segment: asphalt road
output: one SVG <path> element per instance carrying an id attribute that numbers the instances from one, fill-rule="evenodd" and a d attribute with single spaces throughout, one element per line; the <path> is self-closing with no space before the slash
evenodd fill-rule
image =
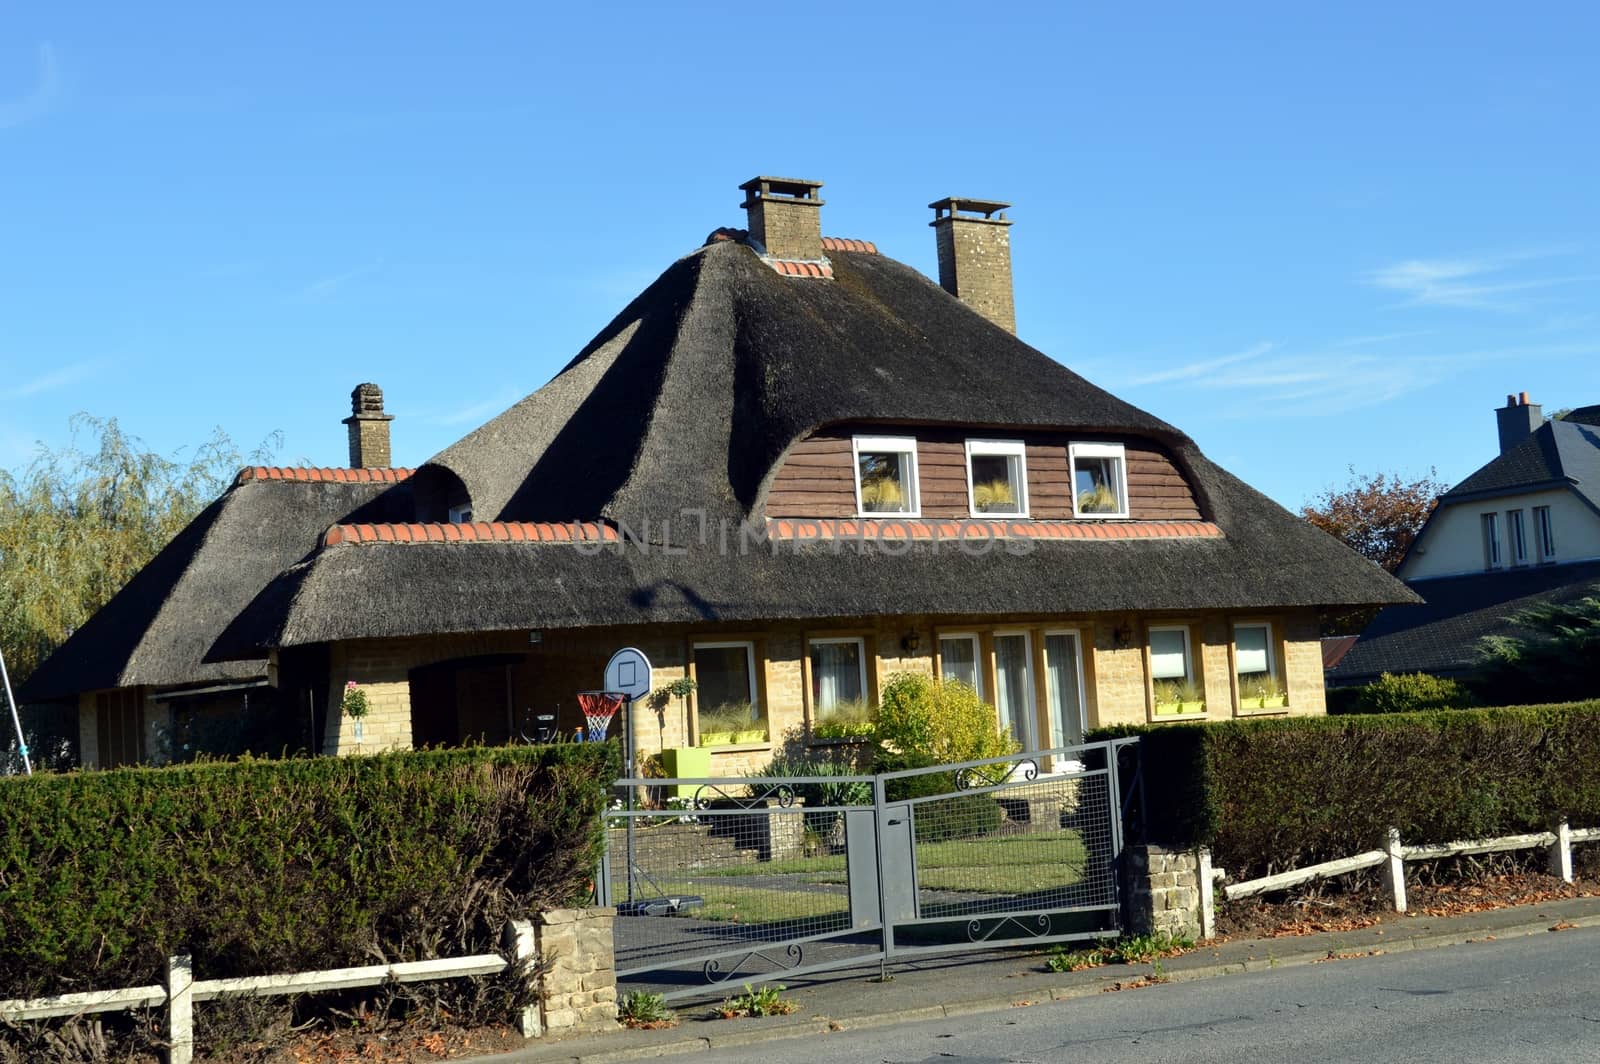
<path id="1" fill-rule="evenodd" d="M 794 1061 L 809 1064 L 932 1064 L 1089 1061 L 1137 1064 L 1282 1061 L 1304 1064 L 1324 1062 L 1600 1062 L 1600 929 L 1578 929 L 1530 937 L 1351 959 L 1130 990 L 994 1013 L 854 1031 L 696 1054 L 698 1062 Z"/>

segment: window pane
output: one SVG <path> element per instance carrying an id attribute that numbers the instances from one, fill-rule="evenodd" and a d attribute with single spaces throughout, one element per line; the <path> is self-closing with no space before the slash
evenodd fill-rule
<path id="1" fill-rule="evenodd" d="M 964 682 L 981 694 L 982 690 L 978 667 L 975 640 L 969 637 L 957 637 L 940 639 L 940 670 L 942 679 Z"/>
<path id="2" fill-rule="evenodd" d="M 760 713 L 756 709 L 747 648 L 743 646 L 726 647 L 697 647 L 694 652 L 697 707 L 702 716 L 722 711 L 750 706 L 750 719 L 758 719 Z"/>
<path id="3" fill-rule="evenodd" d="M 1272 672 L 1271 659 L 1267 653 L 1267 626 L 1263 624 L 1252 624 L 1247 627 L 1235 628 L 1233 632 L 1233 642 L 1234 654 L 1239 663 L 1239 676 L 1246 676 L 1258 672 Z"/>
<path id="4" fill-rule="evenodd" d="M 1077 512 L 1082 513 L 1122 513 L 1124 509 L 1121 493 L 1120 459 L 1112 457 L 1079 457 L 1074 459 L 1075 479 L 1074 488 L 1077 499 Z"/>
<path id="5" fill-rule="evenodd" d="M 1157 630 L 1150 633 L 1151 666 L 1153 679 L 1183 681 L 1189 679 L 1184 633 L 1180 630 Z"/>
<path id="6" fill-rule="evenodd" d="M 859 453 L 859 473 L 862 511 L 869 513 L 903 513 L 912 511 L 912 491 L 909 455 L 903 452 L 864 452 Z"/>
<path id="7" fill-rule="evenodd" d="M 1047 674 L 1046 678 L 1052 726 L 1052 743 L 1056 745 L 1075 745 L 1082 742 L 1082 704 L 1078 681 L 1078 650 L 1076 637 L 1068 632 L 1046 636 L 1045 645 Z"/>
<path id="8" fill-rule="evenodd" d="M 974 511 L 980 513 L 1021 513 L 1023 493 L 1021 459 L 1014 455 L 973 455 L 970 460 L 970 473 Z"/>
<path id="9" fill-rule="evenodd" d="M 1027 636 L 1020 635 L 998 635 L 994 637 L 995 664 L 997 687 L 997 707 L 1002 725 L 1009 728 L 1012 738 L 1028 750 L 1034 746 L 1031 709 L 1032 701 Z"/>
<path id="10" fill-rule="evenodd" d="M 861 644 L 855 641 L 841 642 L 813 643 L 810 648 L 813 705 L 818 716 L 826 716 L 843 703 L 863 700 L 865 693 L 862 688 Z"/>

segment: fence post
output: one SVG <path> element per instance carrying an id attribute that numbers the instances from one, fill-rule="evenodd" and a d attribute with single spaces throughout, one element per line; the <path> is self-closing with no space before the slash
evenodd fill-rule
<path id="1" fill-rule="evenodd" d="M 168 1064 L 193 1064 L 193 1033 L 192 958 L 186 955 L 168 957 L 165 983 L 168 1013 Z"/>
<path id="2" fill-rule="evenodd" d="M 531 920 L 507 920 L 502 936 L 503 948 L 509 953 L 512 965 L 533 965 L 531 969 L 523 974 L 536 996 L 536 1000 L 518 1011 L 517 1024 L 520 1033 L 526 1038 L 540 1037 L 543 1031 L 540 1015 L 540 1003 L 537 998 L 542 994 L 542 985 L 537 968 L 539 958 L 535 929 Z"/>
<path id="3" fill-rule="evenodd" d="M 1573 883 L 1573 869 L 1571 848 L 1572 834 L 1569 823 L 1564 819 L 1557 827 L 1554 833 L 1555 837 L 1549 849 L 1549 869 L 1551 874 L 1559 877 L 1567 883 Z"/>
<path id="4" fill-rule="evenodd" d="M 1403 852 L 1399 832 L 1391 826 L 1386 833 L 1385 850 L 1387 858 L 1387 874 L 1396 912 L 1403 913 L 1407 911 L 1407 906 Z"/>
<path id="5" fill-rule="evenodd" d="M 1200 939 L 1212 939 L 1216 933 L 1215 892 L 1215 872 L 1213 866 L 1211 852 L 1207 846 L 1198 849 L 1198 886 Z"/>

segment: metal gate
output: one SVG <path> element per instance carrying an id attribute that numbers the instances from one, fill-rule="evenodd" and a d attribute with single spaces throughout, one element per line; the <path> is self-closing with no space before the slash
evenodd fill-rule
<path id="1" fill-rule="evenodd" d="M 1124 810 L 1117 751 L 1137 741 L 1129 739 L 886 774 L 733 779 L 618 780 L 652 807 L 615 809 L 609 814 L 607 855 L 597 882 L 599 901 L 618 907 L 615 935 L 617 974 L 625 989 L 649 989 L 673 998 L 719 994 L 727 980 L 755 981 L 999 947 L 1116 936 L 1120 928 L 1119 870 Z"/>

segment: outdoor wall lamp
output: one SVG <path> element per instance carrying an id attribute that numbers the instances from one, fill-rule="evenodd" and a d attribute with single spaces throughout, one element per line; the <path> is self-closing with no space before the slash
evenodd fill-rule
<path id="1" fill-rule="evenodd" d="M 914 630 L 908 632 L 901 638 L 901 645 L 904 651 L 908 653 L 916 653 L 920 647 L 920 635 Z"/>
<path id="2" fill-rule="evenodd" d="M 1126 649 L 1132 644 L 1132 631 L 1131 624 L 1125 622 L 1113 629 L 1112 634 L 1114 646 L 1119 649 Z"/>

